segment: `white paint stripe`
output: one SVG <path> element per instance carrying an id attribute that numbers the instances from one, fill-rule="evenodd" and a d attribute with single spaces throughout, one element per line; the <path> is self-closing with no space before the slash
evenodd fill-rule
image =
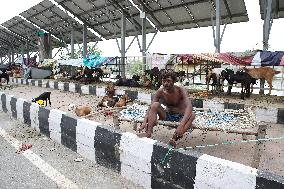
<path id="1" fill-rule="evenodd" d="M 6 112 L 10 115 L 12 115 L 11 106 L 10 101 L 11 103 L 11 97 L 12 99 L 13 95 L 6 95 L 6 107 L 8 112 Z"/>
<path id="2" fill-rule="evenodd" d="M 81 88 L 82 94 L 90 94 L 89 91 L 89 86 L 87 85 L 82 85 Z"/>
<path id="3" fill-rule="evenodd" d="M 58 82 L 58 89 L 63 91 L 64 89 L 64 83 L 62 82 Z"/>
<path id="4" fill-rule="evenodd" d="M 208 155 L 204 154 L 204 155 L 200 156 L 197 161 L 196 170 L 196 175 L 195 180 L 194 189 L 215 189 L 219 188 L 230 189 L 255 189 L 256 184 L 257 169 L 252 168 L 241 164 L 222 159 Z"/>
<path id="5" fill-rule="evenodd" d="M 25 157 L 44 173 L 47 176 L 51 179 L 57 184 L 59 188 L 63 188 L 74 189 L 79 188 L 77 185 L 67 178 L 62 174 L 47 163 L 37 155 L 34 153 L 29 149 L 22 153 L 23 156 Z M 17 150 L 21 144 L 18 140 L 11 136 L 7 133 L 1 127 L 0 130 L 0 135 Z"/>

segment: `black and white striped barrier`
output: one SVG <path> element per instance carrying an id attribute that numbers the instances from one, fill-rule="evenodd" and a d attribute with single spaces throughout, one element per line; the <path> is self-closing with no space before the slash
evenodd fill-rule
<path id="1" fill-rule="evenodd" d="M 238 188 L 250 189 L 257 188 L 262 189 L 267 188 L 279 189 L 284 187 L 284 178 L 240 164 L 190 150 L 172 150 L 168 157 L 164 156 L 170 151 L 168 146 L 151 139 L 138 137 L 134 134 L 128 132 L 124 133 L 104 126 L 100 123 L 75 117 L 59 110 L 40 107 L 35 103 L 31 103 L 23 99 L 0 93 L 0 110 L 21 121 L 49 137 L 53 140 L 67 147 L 83 156 L 117 172 L 127 179 L 146 188 L 160 189 L 165 188 L 182 189 L 188 188 L 201 189 L 224 188 Z"/>
<path id="2" fill-rule="evenodd" d="M 43 87 L 57 89 L 65 91 L 75 92 L 77 93 L 88 94 L 100 96 L 105 96 L 105 88 L 100 86 L 88 85 L 83 85 L 75 83 L 60 82 L 53 80 L 41 80 L 29 79 L 15 78 L 11 78 L 11 81 L 15 83 Z M 256 116 L 256 120 L 260 122 L 262 121 L 271 123 L 275 123 L 284 124 L 284 108 L 266 107 L 254 107 L 254 112 Z M 226 109 L 243 109 L 248 105 L 235 103 L 231 103 L 223 101 L 219 101 L 200 99 L 193 99 L 192 102 L 193 106 L 199 108 L 206 108 L 215 109 L 219 111 Z M 138 91 L 124 90 L 116 90 L 116 94 L 122 95 L 126 93 L 132 99 L 138 99 L 142 102 L 151 103 L 152 98 L 151 94 Z"/>

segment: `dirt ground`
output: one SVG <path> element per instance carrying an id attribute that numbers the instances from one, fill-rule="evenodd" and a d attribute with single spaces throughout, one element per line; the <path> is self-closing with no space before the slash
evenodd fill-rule
<path id="1" fill-rule="evenodd" d="M 217 157 L 251 166 L 252 164 L 255 142 L 238 142 L 242 140 L 242 136 L 235 134 L 228 134 L 223 132 L 203 131 L 195 129 L 192 133 L 186 133 L 184 137 L 178 142 L 178 148 L 192 147 L 199 152 L 208 154 Z M 77 93 L 67 92 L 56 90 L 30 86 L 22 85 L 14 85 L 11 87 L 2 87 L 1 91 L 3 91 L 7 94 L 11 94 L 18 98 L 23 98 L 29 100 L 34 97 L 36 97 L 43 92 L 47 91 L 51 91 L 51 100 L 53 109 L 59 109 L 63 111 L 68 112 L 68 105 L 71 103 L 78 105 L 87 105 L 92 107 L 94 112 L 98 110 L 96 107 L 102 97 L 99 97 L 91 95 L 82 95 Z M 269 171 L 284 176 L 284 139 L 280 140 L 265 141 L 261 153 L 260 165 L 259 169 Z M 249 103 L 264 106 L 268 106 L 283 107 L 283 97 L 264 96 L 258 97 L 253 95 L 251 99 L 246 101 L 240 100 L 238 96 L 233 96 L 227 101 L 236 102 Z M 166 127 L 158 126 L 154 128 L 153 139 L 166 143 L 170 139 L 174 132 L 174 128 L 170 130 Z M 284 124 L 274 124 L 268 123 L 268 126 L 266 138 L 275 138 L 284 136 Z M 113 121 L 112 116 L 101 114 L 97 114 L 89 119 L 100 122 L 113 128 Z M 134 132 L 130 123 L 126 122 L 121 122 L 120 129 L 123 132 Z M 211 144 L 219 144 L 213 147 L 195 147 L 202 145 L 209 145 Z M 236 144 L 220 144 L 226 141 L 237 142 Z M 255 136 L 249 136 L 248 139 L 255 139 Z M 69 112 L 71 115 L 74 112 Z M 208 98 L 213 98 L 209 96 Z"/>

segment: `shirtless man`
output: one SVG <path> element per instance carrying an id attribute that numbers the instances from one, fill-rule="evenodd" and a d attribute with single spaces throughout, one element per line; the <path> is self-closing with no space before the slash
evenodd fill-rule
<path id="1" fill-rule="evenodd" d="M 169 144 L 175 147 L 178 139 L 182 138 L 183 134 L 190 128 L 195 117 L 195 115 L 192 111 L 192 105 L 190 99 L 188 98 L 186 90 L 182 87 L 174 85 L 176 80 L 176 76 L 174 72 L 165 72 L 162 76 L 162 87 L 157 91 L 155 95 L 152 103 L 150 107 L 145 116 L 144 121 L 139 129 L 139 132 L 145 129 L 147 138 L 150 138 L 153 132 L 153 128 L 157 123 L 157 113 L 160 120 L 171 121 L 175 121 L 180 123 L 176 130 L 172 138 L 169 142 Z M 165 105 L 166 109 L 161 106 L 161 103 Z"/>

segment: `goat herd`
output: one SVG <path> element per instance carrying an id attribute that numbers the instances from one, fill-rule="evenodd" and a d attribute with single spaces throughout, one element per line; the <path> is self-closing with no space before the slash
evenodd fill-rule
<path id="1" fill-rule="evenodd" d="M 269 67 L 262 67 L 258 68 L 251 68 L 253 69 L 244 68 L 235 72 L 231 69 L 225 68 L 215 68 L 209 71 L 207 75 L 206 80 L 208 88 L 209 88 L 209 84 L 212 78 L 212 91 L 217 92 L 223 92 L 224 81 L 226 80 L 228 83 L 228 89 L 227 94 L 230 95 L 231 93 L 232 85 L 236 83 L 240 83 L 241 85 L 241 98 L 244 99 L 245 94 L 248 98 L 249 97 L 253 90 L 253 85 L 256 84 L 256 80 L 258 79 L 262 79 L 266 80 L 269 86 L 269 96 L 271 93 L 273 76 L 280 73 L 280 71 L 276 71 L 273 69 Z"/>
<path id="2" fill-rule="evenodd" d="M 266 80 L 269 86 L 269 96 L 271 93 L 273 76 L 280 73 L 280 71 L 277 71 L 269 67 L 261 67 L 259 68 L 250 68 L 252 69 L 245 68 L 235 71 L 233 69 L 225 68 L 214 68 L 207 71 L 206 80 L 207 87 L 209 90 L 209 84 L 211 84 L 213 93 L 218 93 L 223 92 L 224 81 L 226 80 L 228 84 L 228 89 L 227 94 L 230 96 L 233 84 L 240 83 L 241 85 L 241 97 L 243 100 L 245 96 L 249 97 L 253 90 L 253 86 L 256 82 L 257 79 L 262 79 Z M 162 82 L 162 76 L 164 72 L 170 70 L 160 69 L 156 67 L 148 70 L 145 70 L 145 74 L 141 76 L 133 75 L 131 79 L 128 79 L 117 74 L 114 85 L 118 86 L 139 87 L 144 87 L 150 89 L 157 89 L 161 86 Z M 77 80 L 88 84 L 92 82 L 100 82 L 107 74 L 109 77 L 112 72 L 113 71 L 105 66 L 98 68 L 91 68 L 85 67 L 79 72 L 71 77 L 69 79 Z M 15 70 L 18 72 L 16 68 L 8 64 L 8 66 L 1 65 L 0 70 L 0 79 L 5 78 L 8 85 L 9 79 L 9 75 L 14 74 Z M 180 83 L 186 78 L 186 74 L 184 70 L 176 72 L 177 79 Z"/>

